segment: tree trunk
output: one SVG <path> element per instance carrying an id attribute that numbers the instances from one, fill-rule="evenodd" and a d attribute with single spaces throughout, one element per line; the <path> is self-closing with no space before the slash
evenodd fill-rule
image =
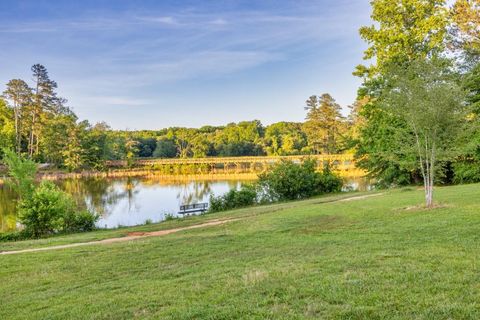
<path id="1" fill-rule="evenodd" d="M 18 104 L 19 103 L 15 102 L 14 110 L 15 122 L 15 137 L 16 151 L 18 155 L 20 154 L 21 150 L 21 141 L 20 137 L 19 120 L 19 111 Z"/>

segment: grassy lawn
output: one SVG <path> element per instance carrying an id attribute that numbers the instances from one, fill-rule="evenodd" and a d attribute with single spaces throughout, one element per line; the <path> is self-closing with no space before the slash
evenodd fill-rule
<path id="1" fill-rule="evenodd" d="M 129 231 L 166 229 L 200 223 L 215 218 L 242 217 L 241 220 L 218 226 L 179 232 L 164 237 L 148 238 L 129 242 L 14 255 L 0 256 L 0 319 L 278 319 L 480 319 L 480 184 L 438 188 L 436 197 L 444 206 L 428 211 L 412 207 L 423 201 L 422 191 L 410 189 L 392 191 L 380 196 L 348 202 L 330 202 L 333 197 L 240 210 L 139 227 L 60 237 L 44 240 L 0 244 L 0 251 L 85 241 L 125 235 Z"/>

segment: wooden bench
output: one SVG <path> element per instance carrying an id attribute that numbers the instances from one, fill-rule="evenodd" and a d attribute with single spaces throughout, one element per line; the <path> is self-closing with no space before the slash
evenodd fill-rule
<path id="1" fill-rule="evenodd" d="M 180 205 L 180 210 L 178 213 L 183 215 L 198 212 L 203 212 L 207 211 L 208 207 L 208 203 L 198 203 L 194 204 Z"/>

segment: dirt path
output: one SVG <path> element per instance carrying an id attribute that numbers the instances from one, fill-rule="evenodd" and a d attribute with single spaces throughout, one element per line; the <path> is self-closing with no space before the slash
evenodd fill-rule
<path id="1" fill-rule="evenodd" d="M 182 231 L 206 227 L 211 226 L 215 226 L 238 220 L 240 219 L 227 219 L 223 220 L 214 220 L 201 224 L 178 228 L 149 232 L 130 232 L 127 236 L 118 238 L 112 238 L 101 240 L 88 242 L 84 242 L 53 246 L 38 248 L 27 249 L 11 251 L 6 251 L 0 252 L 0 255 L 16 254 L 23 253 L 44 251 L 85 246 L 100 244 L 106 244 L 129 241 L 149 237 L 162 236 Z"/>
<path id="2" fill-rule="evenodd" d="M 148 232 L 129 232 L 126 237 L 110 238 L 96 241 L 84 242 L 53 246 L 37 248 L 9 251 L 4 251 L 0 252 L 0 255 L 4 255 L 24 253 L 45 251 L 85 246 L 100 244 L 106 244 L 129 241 L 149 237 L 162 236 L 182 231 L 212 226 L 222 225 L 223 224 L 234 221 L 241 220 L 240 218 L 235 218 L 237 219 L 214 220 L 201 224 L 178 228 Z M 385 193 L 377 193 L 375 194 L 356 196 L 332 201 L 325 203 L 340 202 L 351 201 L 364 199 L 382 195 Z M 321 202 L 320 204 L 325 202 Z"/>
<path id="3" fill-rule="evenodd" d="M 377 194 L 372 194 L 359 196 L 355 196 L 338 200 L 335 202 L 342 202 L 358 200 L 364 199 L 372 197 L 384 195 L 384 193 L 375 193 Z"/>

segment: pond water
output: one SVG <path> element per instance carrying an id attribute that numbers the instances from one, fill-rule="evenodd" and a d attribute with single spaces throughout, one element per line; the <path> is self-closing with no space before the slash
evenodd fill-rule
<path id="1" fill-rule="evenodd" d="M 165 220 L 168 215 L 178 216 L 179 206 L 183 204 L 189 204 L 203 202 L 207 202 L 211 194 L 221 195 L 234 188 L 239 188 L 242 184 L 250 180 L 201 180 L 181 181 L 156 177 L 135 178 L 88 178 L 63 180 L 56 182 L 62 189 L 74 196 L 80 206 L 97 213 L 101 216 L 96 226 L 102 228 L 114 228 L 120 226 L 131 226 L 143 224 L 147 222 L 159 222 Z M 17 225 L 15 209 L 15 197 L 13 193 L 8 187 L 0 185 L 0 232 L 14 230 Z M 348 190 L 365 190 L 370 187 L 364 178 L 347 180 Z"/>

